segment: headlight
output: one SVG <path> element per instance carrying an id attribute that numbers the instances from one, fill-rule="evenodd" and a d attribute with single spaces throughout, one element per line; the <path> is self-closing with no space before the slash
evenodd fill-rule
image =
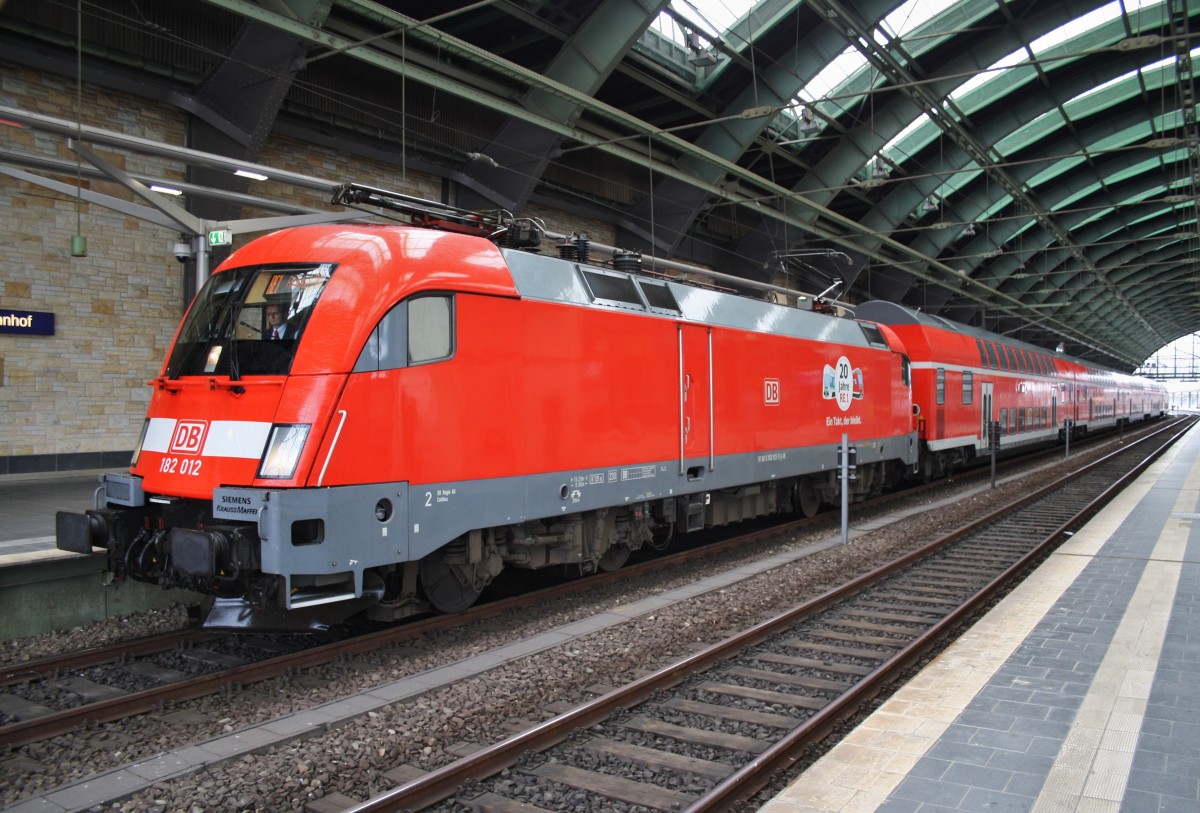
<path id="1" fill-rule="evenodd" d="M 137 466 L 140 455 L 150 423 L 148 417 L 144 422 L 142 430 L 138 441 L 133 453 L 130 465 L 131 469 Z"/>
<path id="2" fill-rule="evenodd" d="M 273 426 L 260 465 L 257 476 L 261 479 L 289 479 L 293 477 L 310 428 L 308 424 L 278 424 Z"/>

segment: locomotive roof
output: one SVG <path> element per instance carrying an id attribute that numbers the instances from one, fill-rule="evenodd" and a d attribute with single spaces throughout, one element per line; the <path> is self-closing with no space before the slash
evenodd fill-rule
<path id="1" fill-rule="evenodd" d="M 862 325 L 854 320 L 813 312 L 719 290 L 541 255 L 513 249 L 501 249 L 520 296 L 590 307 L 615 309 L 697 322 L 854 346 L 890 349 L 889 344 L 874 326 Z"/>

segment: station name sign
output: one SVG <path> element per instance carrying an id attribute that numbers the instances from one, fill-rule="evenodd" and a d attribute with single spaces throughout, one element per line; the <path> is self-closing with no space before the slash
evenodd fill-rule
<path id="1" fill-rule="evenodd" d="M 51 312 L 42 312 L 23 310 L 17 310 L 0 308 L 0 333 L 28 335 L 54 335 L 55 314 Z"/>

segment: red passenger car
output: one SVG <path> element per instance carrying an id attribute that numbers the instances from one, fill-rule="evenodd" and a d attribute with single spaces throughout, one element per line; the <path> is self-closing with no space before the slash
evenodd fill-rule
<path id="1" fill-rule="evenodd" d="M 799 310 L 633 271 L 628 254 L 614 267 L 529 252 L 538 230 L 531 222 L 493 219 L 362 187 L 346 187 L 341 199 L 405 210 L 419 226 L 330 225 L 290 229 L 255 240 L 223 262 L 194 300 L 153 389 L 143 436 L 129 472 L 104 475 L 100 509 L 58 515 L 58 546 L 83 553 L 102 546 L 115 574 L 215 596 L 210 627 L 319 628 L 368 607 L 373 618 L 392 619 L 430 608 L 453 612 L 468 606 L 503 567 L 617 568 L 637 548 L 685 532 L 776 512 L 812 509 L 839 494 L 833 472 L 844 433 L 858 449 L 856 496 L 877 492 L 912 471 L 917 461 L 908 364 L 902 340 L 888 327 Z M 287 321 L 282 339 L 276 337 L 276 311 Z"/>
<path id="2" fill-rule="evenodd" d="M 1075 435 L 1163 415 L 1167 406 L 1167 393 L 1162 385 L 1047 352 L 1041 348 L 886 302 L 869 302 L 855 308 L 857 317 L 888 325 L 901 338 L 911 357 L 913 372 L 913 400 L 918 412 L 922 475 L 934 478 L 989 451 L 989 423 L 994 428 L 1000 450 L 1061 440 L 1067 431 Z"/>

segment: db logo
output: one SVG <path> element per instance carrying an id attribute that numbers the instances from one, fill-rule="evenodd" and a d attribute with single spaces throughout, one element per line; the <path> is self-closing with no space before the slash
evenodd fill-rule
<path id="1" fill-rule="evenodd" d="M 176 425 L 169 448 L 169 453 L 193 455 L 199 455 L 202 449 L 204 440 L 208 427 L 208 421 L 179 421 Z"/>
<path id="2" fill-rule="evenodd" d="M 780 405 L 780 382 L 776 379 L 764 379 L 764 405 Z"/>

